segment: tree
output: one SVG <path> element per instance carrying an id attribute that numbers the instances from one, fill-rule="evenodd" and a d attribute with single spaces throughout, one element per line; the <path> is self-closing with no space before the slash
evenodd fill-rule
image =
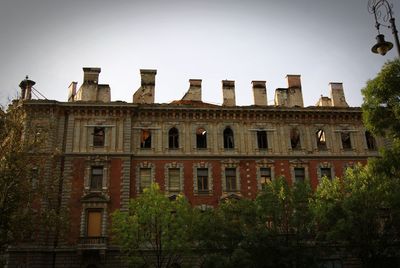
<path id="1" fill-rule="evenodd" d="M 123 211 L 119 210 L 113 213 L 112 220 L 112 228 L 115 241 L 121 248 L 127 258 L 131 263 L 143 265 L 145 267 L 172 267 L 180 263 L 183 254 L 192 248 L 192 235 L 194 220 L 191 207 L 183 196 L 179 195 L 176 200 L 170 201 L 160 190 L 158 184 L 153 184 L 148 188 L 144 189 L 143 193 L 135 199 L 130 200 L 128 211 Z"/>

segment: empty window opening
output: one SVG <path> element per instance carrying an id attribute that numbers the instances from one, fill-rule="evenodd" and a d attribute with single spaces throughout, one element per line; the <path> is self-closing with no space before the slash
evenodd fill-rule
<path id="1" fill-rule="evenodd" d="M 170 129 L 168 134 L 169 142 L 169 149 L 178 149 L 179 147 L 179 133 L 177 128 L 174 127 Z"/>
<path id="2" fill-rule="evenodd" d="M 225 171 L 225 177 L 226 187 L 226 191 L 236 191 L 237 189 L 236 171 L 236 168 L 226 168 Z"/>
<path id="3" fill-rule="evenodd" d="M 373 136 L 369 131 L 366 131 L 365 134 L 365 136 L 367 144 L 367 148 L 370 150 L 375 150 L 377 149 L 376 144 L 375 138 Z"/>
<path id="4" fill-rule="evenodd" d="M 322 168 L 320 169 L 321 173 L 321 178 L 326 177 L 330 180 L 332 179 L 331 168 Z"/>
<path id="5" fill-rule="evenodd" d="M 326 140 L 325 131 L 321 129 L 318 129 L 316 133 L 317 147 L 317 148 L 321 150 L 325 150 L 327 148 L 326 144 Z"/>
<path id="6" fill-rule="evenodd" d="M 103 127 L 94 127 L 93 138 L 93 146 L 98 147 L 103 147 L 105 144 L 105 128 Z"/>
<path id="7" fill-rule="evenodd" d="M 267 149 L 268 147 L 267 136 L 267 132 L 265 131 L 257 131 L 257 136 L 258 148 L 261 149 Z"/>
<path id="8" fill-rule="evenodd" d="M 196 144 L 198 149 L 203 149 L 207 148 L 207 131 L 203 128 L 198 128 L 196 132 Z"/>
<path id="9" fill-rule="evenodd" d="M 208 180 L 208 169 L 206 168 L 198 168 L 197 171 L 197 189 L 199 193 L 208 193 L 209 189 Z"/>
<path id="10" fill-rule="evenodd" d="M 224 148 L 227 149 L 233 149 L 234 147 L 234 137 L 232 129 L 230 127 L 226 127 L 223 133 L 224 141 Z"/>
<path id="11" fill-rule="evenodd" d="M 91 168 L 90 185 L 90 190 L 98 191 L 102 190 L 103 174 L 103 167 L 101 166 L 94 166 Z"/>
<path id="12" fill-rule="evenodd" d="M 301 148 L 300 139 L 300 133 L 298 129 L 297 128 L 293 128 L 290 133 L 291 147 L 293 149 L 299 149 Z"/>
<path id="13" fill-rule="evenodd" d="M 141 133 L 141 148 L 151 148 L 151 134 L 150 130 L 142 130 Z"/>
<path id="14" fill-rule="evenodd" d="M 295 183 L 300 182 L 304 182 L 305 178 L 305 168 L 301 167 L 297 168 L 294 168 L 294 174 L 295 178 L 294 178 Z"/>
<path id="15" fill-rule="evenodd" d="M 264 189 L 266 188 L 268 184 L 272 182 L 271 169 L 272 168 L 260 168 L 260 180 L 261 188 Z"/>
<path id="16" fill-rule="evenodd" d="M 346 150 L 348 150 L 352 148 L 350 133 L 348 132 L 341 132 L 341 136 L 342 148 Z"/>

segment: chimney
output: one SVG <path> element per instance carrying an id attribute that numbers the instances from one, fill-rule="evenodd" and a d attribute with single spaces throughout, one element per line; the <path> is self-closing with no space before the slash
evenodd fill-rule
<path id="1" fill-rule="evenodd" d="M 84 73 L 83 83 L 87 82 L 96 84 L 98 83 L 99 75 L 100 71 L 101 73 L 101 68 L 84 67 L 83 69 Z"/>
<path id="2" fill-rule="evenodd" d="M 223 106 L 236 106 L 235 95 L 235 81 L 231 80 L 222 80 L 223 101 Z"/>
<path id="3" fill-rule="evenodd" d="M 336 82 L 332 82 L 328 84 L 330 85 L 329 86 L 331 94 L 332 106 L 337 107 L 348 107 L 348 105 L 346 101 L 344 93 L 343 84 L 341 83 Z"/>
<path id="4" fill-rule="evenodd" d="M 202 80 L 200 79 L 190 79 L 189 81 L 190 87 L 189 85 L 189 89 L 185 94 L 182 99 L 183 100 L 197 101 L 201 101 L 202 100 L 201 91 L 201 84 Z"/>
<path id="5" fill-rule="evenodd" d="M 288 106 L 291 107 L 297 106 L 302 107 L 304 106 L 303 102 L 303 98 L 301 88 L 301 82 L 300 75 L 287 75 L 286 77 L 288 85 Z"/>
<path id="6" fill-rule="evenodd" d="M 68 89 L 68 102 L 73 102 L 75 99 L 76 94 L 77 82 L 71 82 L 71 83 Z"/>
<path id="7" fill-rule="evenodd" d="M 261 106 L 266 106 L 268 105 L 267 98 L 266 85 L 266 81 L 252 81 L 252 85 L 254 98 L 254 105 Z"/>
<path id="8" fill-rule="evenodd" d="M 134 93 L 133 98 L 133 103 L 144 104 L 150 104 L 154 103 L 155 97 L 155 77 L 157 73 L 157 70 L 151 69 L 140 69 L 141 81 L 141 87 Z"/>
<path id="9" fill-rule="evenodd" d="M 31 80 L 27 79 L 30 77 L 26 76 L 25 80 L 22 80 L 19 85 L 19 86 L 21 89 L 21 99 L 25 99 L 30 100 L 32 97 L 32 88 L 35 84 L 35 82 Z"/>

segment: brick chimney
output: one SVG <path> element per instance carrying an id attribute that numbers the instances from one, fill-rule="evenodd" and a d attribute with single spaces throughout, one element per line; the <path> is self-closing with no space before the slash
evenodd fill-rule
<path id="1" fill-rule="evenodd" d="M 346 101 L 344 93 L 343 85 L 342 83 L 334 82 L 330 82 L 329 85 L 331 95 L 332 105 L 332 106 L 339 107 L 348 107 L 348 105 Z"/>
<path id="2" fill-rule="evenodd" d="M 28 79 L 28 76 L 26 76 L 25 80 L 22 80 L 19 85 L 19 86 L 21 89 L 21 99 L 30 100 L 32 97 L 32 88 L 35 84 L 35 82 L 31 80 Z"/>
<path id="3" fill-rule="evenodd" d="M 157 70 L 151 69 L 142 69 L 140 70 L 141 80 L 141 87 L 134 93 L 133 98 L 133 103 L 141 103 L 150 104 L 154 103 L 155 97 L 155 77 L 157 73 Z"/>
<path id="4" fill-rule="evenodd" d="M 235 93 L 235 81 L 231 80 L 222 80 L 223 101 L 223 106 L 236 106 Z"/>
<path id="5" fill-rule="evenodd" d="M 189 82 L 189 89 L 185 94 L 182 99 L 183 100 L 197 101 L 201 101 L 202 99 L 201 84 L 202 80 L 200 79 L 190 79 Z"/>
<path id="6" fill-rule="evenodd" d="M 256 80 L 252 81 L 253 94 L 254 98 L 254 105 L 261 106 L 266 106 L 268 105 L 267 98 L 266 85 L 266 81 L 254 81 Z"/>

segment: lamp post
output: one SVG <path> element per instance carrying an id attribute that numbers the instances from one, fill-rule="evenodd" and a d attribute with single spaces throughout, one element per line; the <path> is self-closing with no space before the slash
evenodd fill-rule
<path id="1" fill-rule="evenodd" d="M 374 15 L 375 21 L 375 26 L 378 32 L 378 34 L 376 38 L 377 42 L 371 49 L 372 53 L 377 53 L 381 55 L 385 55 L 393 46 L 393 44 L 384 40 L 384 35 L 380 33 L 380 26 L 388 27 L 392 29 L 392 34 L 393 34 L 398 55 L 400 58 L 400 47 L 398 33 L 395 23 L 395 18 L 393 17 L 393 13 L 392 9 L 393 5 L 386 0 L 368 0 L 368 11 Z M 385 25 L 388 21 L 391 25 Z"/>

